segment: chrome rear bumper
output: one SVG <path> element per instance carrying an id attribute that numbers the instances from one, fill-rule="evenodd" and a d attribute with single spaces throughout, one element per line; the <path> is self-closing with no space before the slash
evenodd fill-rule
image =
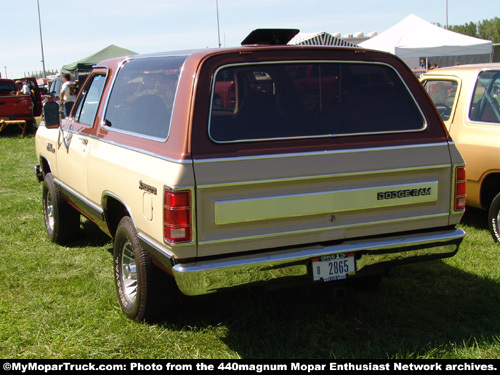
<path id="1" fill-rule="evenodd" d="M 260 285 L 279 282 L 285 283 L 312 280 L 311 269 L 311 259 L 334 254 L 355 253 L 356 257 L 356 273 L 376 266 L 383 267 L 430 259 L 435 259 L 454 256 L 466 232 L 458 228 L 440 231 L 387 237 L 361 241 L 347 241 L 337 245 L 327 246 L 318 245 L 277 251 L 256 255 L 251 255 L 204 261 L 186 264 L 177 264 L 173 266 L 172 271 L 179 289 L 186 295 L 198 295 L 211 293 L 221 290 L 241 286 Z"/>

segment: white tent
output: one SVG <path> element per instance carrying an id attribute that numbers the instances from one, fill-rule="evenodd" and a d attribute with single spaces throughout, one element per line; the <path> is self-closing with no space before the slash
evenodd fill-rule
<path id="1" fill-rule="evenodd" d="M 366 41 L 359 44 L 362 48 L 380 50 L 392 53 L 401 58 L 412 58 L 442 56 L 454 56 L 492 54 L 492 42 L 464 35 L 447 30 L 432 24 L 412 14 L 407 17 L 392 27 L 376 36 Z"/>

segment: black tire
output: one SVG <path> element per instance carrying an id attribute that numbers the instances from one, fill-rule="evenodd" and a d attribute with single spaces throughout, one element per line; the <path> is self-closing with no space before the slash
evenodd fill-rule
<path id="1" fill-rule="evenodd" d="M 26 121 L 25 134 L 25 135 L 34 133 L 35 131 L 35 127 L 36 121 L 33 119 L 34 120 Z"/>
<path id="2" fill-rule="evenodd" d="M 42 193 L 42 198 L 43 212 L 46 230 L 48 236 L 51 241 L 58 244 L 65 244 L 74 240 L 78 237 L 80 226 L 80 213 L 65 201 L 61 193 L 55 185 L 52 173 L 47 173 L 44 178 Z"/>
<path id="3" fill-rule="evenodd" d="M 495 242 L 500 242 L 500 193 L 495 196 L 492 202 L 489 209 L 488 218 L 488 225 L 490 233 L 492 237 Z"/>
<path id="4" fill-rule="evenodd" d="M 123 312 L 130 319 L 141 322 L 155 322 L 162 318 L 166 310 L 165 297 L 172 298 L 176 296 L 173 287 L 173 280 L 169 280 L 166 274 L 160 270 L 154 265 L 150 256 L 141 246 L 132 219 L 126 216 L 121 219 L 116 232 L 114 243 L 114 267 L 115 283 L 119 302 Z"/>

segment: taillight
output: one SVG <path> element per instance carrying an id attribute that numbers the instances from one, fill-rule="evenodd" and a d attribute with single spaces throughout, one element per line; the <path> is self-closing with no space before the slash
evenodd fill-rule
<path id="1" fill-rule="evenodd" d="M 192 222 L 191 199 L 191 195 L 190 191 L 175 191 L 165 190 L 164 195 L 164 237 L 167 242 L 174 243 L 192 241 Z"/>
<path id="2" fill-rule="evenodd" d="M 457 167 L 455 173 L 455 184 L 454 207 L 454 211 L 461 211 L 465 209 L 466 201 L 466 175 L 464 167 Z"/>

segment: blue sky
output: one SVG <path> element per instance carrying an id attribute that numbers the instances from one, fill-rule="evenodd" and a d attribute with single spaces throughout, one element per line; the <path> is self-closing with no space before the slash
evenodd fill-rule
<path id="1" fill-rule="evenodd" d="M 218 47 L 216 0 L 39 0 L 42 24 L 43 43 L 46 69 L 58 69 L 62 66 L 90 55 L 112 44 L 141 53 L 208 47 Z M 320 32 L 348 34 L 374 31 L 381 33 L 412 13 L 430 22 L 446 24 L 446 0 L 422 1 L 380 0 L 218 0 L 220 34 L 222 46 L 237 46 L 251 30 L 258 28 L 297 28 L 304 32 Z M 6 69 L 8 78 L 24 76 L 29 71 L 42 71 L 40 37 L 38 21 L 37 0 L 0 0 L 0 16 L 2 27 L 0 35 L 0 71 L 4 78 Z M 500 17 L 500 0 L 448 0 L 448 24 L 454 25 Z"/>

